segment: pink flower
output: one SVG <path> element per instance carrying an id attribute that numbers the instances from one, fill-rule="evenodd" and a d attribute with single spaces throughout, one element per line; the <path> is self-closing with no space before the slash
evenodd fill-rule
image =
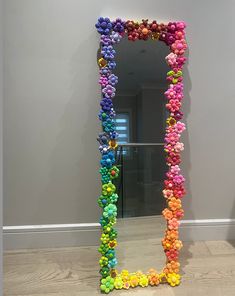
<path id="1" fill-rule="evenodd" d="M 168 228 L 171 230 L 177 230 L 179 226 L 179 221 L 175 218 L 173 218 L 169 220 L 168 223 Z"/>
<path id="2" fill-rule="evenodd" d="M 179 173 L 180 171 L 180 169 L 178 165 L 174 165 L 176 166 L 171 166 L 170 171 L 173 173 L 171 174 L 175 174 L 175 175 Z"/>
<path id="3" fill-rule="evenodd" d="M 174 127 L 175 128 L 177 132 L 181 133 L 186 129 L 185 124 L 179 121 L 179 122 L 176 123 Z"/>
<path id="4" fill-rule="evenodd" d="M 173 197 L 173 191 L 169 189 L 164 189 L 163 192 L 163 196 L 168 199 L 169 198 Z"/>
<path id="5" fill-rule="evenodd" d="M 166 190 L 167 189 L 172 189 L 174 186 L 174 182 L 171 180 L 165 180 L 164 182 Z"/>
<path id="6" fill-rule="evenodd" d="M 181 106 L 181 102 L 177 99 L 170 99 L 169 103 L 165 105 L 167 106 L 166 107 L 170 112 L 174 112 L 179 111 L 179 110 Z"/>
<path id="7" fill-rule="evenodd" d="M 173 181 L 176 185 L 180 185 L 185 182 L 185 178 L 181 175 L 176 175 L 173 177 Z"/>
<path id="8" fill-rule="evenodd" d="M 187 45 L 185 39 L 180 39 L 182 40 L 176 40 L 171 46 L 172 51 L 176 54 L 179 55 L 183 55 L 186 49 L 187 49 Z"/>
<path id="9" fill-rule="evenodd" d="M 171 132 L 167 134 L 165 138 L 166 143 L 170 143 L 174 145 L 175 144 L 176 144 L 179 139 L 179 134 L 178 134 L 175 132 Z"/>
<path id="10" fill-rule="evenodd" d="M 178 21 L 180 22 L 176 22 L 176 27 L 178 30 L 182 30 L 183 31 L 186 27 L 186 23 L 182 21 Z"/>
<path id="11" fill-rule="evenodd" d="M 172 152 L 174 151 L 174 146 L 170 145 L 172 144 L 166 144 L 168 145 L 164 145 L 165 152 L 169 152 L 167 153 Z"/>
<path id="12" fill-rule="evenodd" d="M 166 255 L 169 261 L 176 261 L 178 258 L 179 253 L 178 250 L 173 249 L 169 249 L 171 250 L 166 251 Z"/>
<path id="13" fill-rule="evenodd" d="M 169 154 L 167 158 L 167 160 L 166 160 L 168 165 L 176 165 L 180 164 L 181 160 L 180 155 L 173 152 L 169 153 Z"/>
<path id="14" fill-rule="evenodd" d="M 174 66 L 176 64 L 177 60 L 177 55 L 172 52 L 170 54 L 165 57 L 167 58 L 165 58 L 169 66 Z"/>
<path id="15" fill-rule="evenodd" d="M 184 149 L 184 144 L 180 142 L 177 142 L 174 147 L 174 150 L 177 152 L 183 151 Z"/>
<path id="16" fill-rule="evenodd" d="M 175 31 L 175 35 L 176 39 L 180 40 L 183 39 L 184 39 L 185 35 L 185 33 L 184 32 L 179 30 L 180 31 Z"/>
<path id="17" fill-rule="evenodd" d="M 182 198 L 186 193 L 185 189 L 182 185 L 180 186 L 174 187 L 173 194 L 174 197 L 178 198 Z"/>
<path id="18" fill-rule="evenodd" d="M 172 84 L 171 84 L 168 90 L 164 93 L 167 99 L 170 99 L 168 100 L 176 98 L 176 91 L 174 89 Z"/>
<path id="19" fill-rule="evenodd" d="M 184 210 L 183 209 L 179 209 L 175 211 L 174 212 L 174 217 L 178 219 L 181 219 L 184 215 Z"/>

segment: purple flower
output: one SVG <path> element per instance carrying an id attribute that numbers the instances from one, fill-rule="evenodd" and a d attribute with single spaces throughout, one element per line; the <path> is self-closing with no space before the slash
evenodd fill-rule
<path id="1" fill-rule="evenodd" d="M 121 33 L 124 32 L 125 28 L 125 22 L 123 21 L 119 18 L 116 19 L 116 20 L 112 22 L 113 28 L 114 31 L 117 32 Z"/>
<path id="2" fill-rule="evenodd" d="M 103 87 L 104 87 L 108 85 L 109 81 L 107 77 L 102 75 L 101 77 L 100 75 L 99 84 Z"/>
<path id="3" fill-rule="evenodd" d="M 100 17 L 98 20 L 98 21 L 95 26 L 97 29 L 98 33 L 102 34 L 103 35 L 108 35 L 112 29 L 112 24 L 109 18 L 105 17 L 107 18 Z"/>
<path id="4" fill-rule="evenodd" d="M 115 86 L 118 82 L 118 77 L 113 74 L 111 74 L 108 78 L 108 83 L 113 86 Z"/>
<path id="5" fill-rule="evenodd" d="M 172 114 L 172 118 L 173 116 L 177 121 L 182 119 L 183 115 L 184 114 L 180 111 L 176 111 Z"/>
<path id="6" fill-rule="evenodd" d="M 106 87 L 102 89 L 102 92 L 106 98 L 113 98 L 115 96 L 115 92 L 116 90 L 113 86 L 109 85 L 106 86 Z"/>
<path id="7" fill-rule="evenodd" d="M 110 36 L 106 35 L 102 35 L 100 39 L 100 41 L 103 47 L 104 46 L 108 46 L 112 44 L 112 40 L 111 40 Z"/>
<path id="8" fill-rule="evenodd" d="M 104 68 L 101 68 L 99 73 L 101 74 L 99 75 L 109 76 L 111 73 L 110 69 L 107 67 L 103 67 Z"/>
<path id="9" fill-rule="evenodd" d="M 107 111 L 109 112 L 113 107 L 112 99 L 108 98 L 103 98 L 100 103 L 100 105 L 102 109 L 102 110 L 106 112 Z"/>
<path id="10" fill-rule="evenodd" d="M 115 32 L 113 31 L 110 36 L 112 44 L 115 44 L 120 42 L 122 37 L 118 32 Z"/>
<path id="11" fill-rule="evenodd" d="M 175 35 L 170 33 L 166 33 L 166 37 L 165 41 L 166 39 L 166 44 L 169 45 L 173 44 L 175 41 Z"/>
<path id="12" fill-rule="evenodd" d="M 101 55 L 103 56 L 105 60 L 113 60 L 115 56 L 115 52 L 116 53 L 112 46 L 113 45 L 108 45 L 110 46 L 103 46 L 101 51 Z"/>

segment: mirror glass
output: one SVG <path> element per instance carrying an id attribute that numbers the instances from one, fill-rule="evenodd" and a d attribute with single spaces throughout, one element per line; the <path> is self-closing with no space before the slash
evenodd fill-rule
<path id="1" fill-rule="evenodd" d="M 170 53 L 168 47 L 162 42 L 152 40 L 131 42 L 125 37 L 115 46 L 116 54 L 116 69 L 112 72 L 118 76 L 117 92 L 113 100 L 116 113 L 116 129 L 119 134 L 118 142 L 119 146 L 116 152 L 117 165 L 120 169 L 120 174 L 116 182 L 117 192 L 119 196 L 118 209 L 118 217 L 116 227 L 118 231 L 118 245 L 117 249 L 118 270 L 127 269 L 131 272 L 139 270 L 146 272 L 149 268 L 153 267 L 160 271 L 165 264 L 165 255 L 161 243 L 166 227 L 166 223 L 161 213 L 166 205 L 162 192 L 166 169 L 164 149 L 163 145 L 166 119 L 166 113 L 164 93 L 167 88 L 166 74 L 169 70 L 164 58 Z"/>

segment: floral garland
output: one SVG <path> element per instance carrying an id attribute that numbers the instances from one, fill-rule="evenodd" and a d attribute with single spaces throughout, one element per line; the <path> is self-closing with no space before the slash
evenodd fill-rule
<path id="1" fill-rule="evenodd" d="M 100 51 L 101 57 L 98 61 L 100 72 L 99 84 L 101 85 L 102 93 L 102 98 L 100 103 L 101 109 L 99 113 L 99 118 L 102 124 L 103 132 L 99 134 L 98 139 L 100 144 L 99 149 L 102 155 L 100 163 L 101 165 L 100 171 L 102 184 L 102 193 L 98 199 L 98 204 L 103 210 L 100 222 L 102 229 L 101 242 L 99 250 L 102 256 L 99 261 L 101 278 L 100 288 L 102 292 L 108 293 L 114 289 L 127 289 L 138 286 L 144 287 L 149 285 L 156 286 L 161 283 L 167 283 L 173 286 L 179 285 L 180 281 L 179 269 L 180 265 L 178 258 L 182 243 L 179 239 L 179 220 L 183 217 L 184 213 L 181 203 L 181 199 L 185 194 L 184 182 L 185 180 L 180 171 L 179 165 L 181 161 L 180 152 L 184 149 L 184 145 L 180 141 L 181 134 L 185 129 L 185 124 L 180 121 L 183 115 L 181 108 L 183 96 L 182 68 L 186 60 L 184 54 L 187 47 L 185 39 L 185 22 L 170 22 L 167 24 L 157 23 L 155 20 L 151 22 L 143 19 L 141 23 L 132 20 L 124 21 L 119 18 L 112 22 L 107 18 L 100 17 L 95 25 L 98 31 L 101 35 L 100 41 L 101 49 Z M 112 179 L 118 178 L 119 170 L 115 165 L 115 154 L 114 152 L 117 147 L 117 141 L 118 135 L 115 130 L 115 114 L 112 101 L 116 91 L 115 86 L 118 82 L 118 77 L 111 72 L 116 67 L 115 58 L 116 53 L 113 46 L 119 42 L 126 33 L 130 41 L 153 39 L 162 41 L 170 48 L 171 52 L 166 58 L 167 63 L 171 69 L 167 74 L 167 81 L 169 81 L 169 86 L 165 94 L 167 100 L 166 107 L 169 112 L 169 116 L 167 120 L 167 124 L 164 149 L 167 154 L 166 161 L 169 168 L 164 185 L 163 196 L 166 198 L 167 206 L 162 213 L 167 222 L 167 228 L 162 243 L 166 257 L 166 265 L 161 272 L 151 269 L 145 274 L 140 271 L 129 273 L 128 270 L 123 270 L 119 273 L 115 268 L 117 264 L 115 249 L 117 245 L 117 232 L 114 227 L 117 215 L 117 205 L 118 195 L 115 193 L 116 189 Z"/>

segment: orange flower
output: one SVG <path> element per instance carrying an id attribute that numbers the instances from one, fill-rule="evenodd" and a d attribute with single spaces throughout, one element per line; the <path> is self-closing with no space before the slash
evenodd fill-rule
<path id="1" fill-rule="evenodd" d="M 160 282 L 160 278 L 156 271 L 157 270 L 151 269 L 150 269 L 147 275 L 148 279 L 150 285 L 153 286 L 158 285 Z"/>
<path id="2" fill-rule="evenodd" d="M 168 220 L 172 219 L 173 218 L 173 214 L 171 210 L 170 212 L 170 210 L 166 208 L 166 209 L 163 210 L 162 213 L 165 219 Z"/>
<path id="3" fill-rule="evenodd" d="M 167 263 L 165 269 L 164 267 L 164 272 L 167 273 L 178 273 L 179 271 L 180 263 L 177 261 L 171 261 Z"/>
<path id="4" fill-rule="evenodd" d="M 178 240 L 174 240 L 176 241 L 173 243 L 173 248 L 178 249 L 176 250 L 180 250 L 183 246 L 182 241 Z"/>
<path id="5" fill-rule="evenodd" d="M 179 234 L 178 230 L 174 230 L 174 229 L 172 230 L 168 230 L 167 229 L 165 238 L 169 240 L 173 241 L 177 239 L 178 239 L 179 235 Z"/>
<path id="6" fill-rule="evenodd" d="M 165 238 L 162 240 L 162 245 L 164 249 L 164 250 L 168 250 L 172 248 L 172 242 L 169 240 Z"/>
<path id="7" fill-rule="evenodd" d="M 181 202 L 181 200 L 179 199 L 175 199 L 177 198 L 173 197 L 169 200 L 168 204 L 172 211 L 175 211 L 181 208 L 182 207 Z"/>

